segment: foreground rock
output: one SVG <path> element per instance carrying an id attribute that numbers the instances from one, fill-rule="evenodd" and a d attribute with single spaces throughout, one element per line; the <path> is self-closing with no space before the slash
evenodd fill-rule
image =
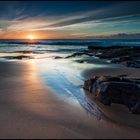
<path id="1" fill-rule="evenodd" d="M 111 105 L 111 103 L 115 103 L 122 104 L 128 107 L 131 113 L 140 114 L 140 80 L 138 79 L 131 79 L 120 77 L 106 77 L 100 76 L 102 77 L 96 77 L 96 76 L 92 78 L 85 81 L 84 86 L 83 88 L 93 94 L 94 97 L 99 100 L 99 101 L 105 105 Z"/>

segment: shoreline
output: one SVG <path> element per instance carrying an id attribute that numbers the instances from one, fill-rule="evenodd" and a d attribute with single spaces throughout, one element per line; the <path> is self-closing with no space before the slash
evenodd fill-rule
<path id="1" fill-rule="evenodd" d="M 72 112 L 71 108 L 75 109 L 72 105 L 68 105 L 64 102 L 55 97 L 55 94 L 46 87 L 42 86 L 35 72 L 35 67 L 29 64 L 24 64 L 12 62 L 0 62 L 1 69 L 0 70 L 0 78 L 1 76 L 0 89 L 1 96 L 0 101 L 1 107 L 0 115 L 1 113 L 0 120 L 0 132 L 1 130 L 0 138 L 68 138 L 66 137 L 73 138 L 80 138 L 84 137 L 82 133 L 76 132 L 78 129 L 76 125 L 80 125 L 76 119 L 75 120 L 76 126 L 72 123 L 75 128 L 72 129 L 72 127 L 68 125 L 71 121 L 62 121 L 65 117 L 70 119 L 71 115 L 73 114 L 80 117 L 75 110 Z M 69 108 L 69 113 L 65 111 Z M 81 108 L 81 113 L 83 112 Z M 83 118 L 79 118 L 80 120 Z"/>

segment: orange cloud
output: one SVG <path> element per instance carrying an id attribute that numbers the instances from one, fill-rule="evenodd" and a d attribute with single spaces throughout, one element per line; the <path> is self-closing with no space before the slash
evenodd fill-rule
<path id="1" fill-rule="evenodd" d="M 0 34 L 0 38 L 3 39 L 28 39 L 28 35 L 32 35 L 34 39 L 52 39 L 67 38 L 71 38 L 74 36 L 67 34 L 62 34 L 47 32 L 49 33 L 43 32 L 27 32 L 23 33 L 10 33 Z"/>

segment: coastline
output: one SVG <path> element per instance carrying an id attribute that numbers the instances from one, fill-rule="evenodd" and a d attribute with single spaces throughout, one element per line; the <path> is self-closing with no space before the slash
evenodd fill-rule
<path id="1" fill-rule="evenodd" d="M 77 106 L 67 103 L 60 99 L 47 87 L 43 85 L 38 76 L 35 65 L 31 62 L 24 63 L 20 62 L 19 63 L 15 62 L 0 62 L 0 79 L 1 77 L 0 86 L 0 91 L 1 95 L 0 102 L 0 129 L 1 133 L 0 134 L 0 138 L 135 138 L 140 137 L 139 130 L 130 127 L 122 126 L 113 123 L 102 119 L 98 120 L 85 111 L 81 106 Z M 102 135 L 100 134 L 102 131 Z"/>
<path id="2" fill-rule="evenodd" d="M 66 137 L 73 138 L 80 138 L 84 137 L 82 133 L 76 132 L 77 128 L 76 125 L 80 125 L 76 119 L 77 124 L 75 124 L 75 128 L 72 129 L 70 123 L 72 123 L 71 118 L 72 118 L 71 114 L 78 115 L 78 120 L 80 117 L 75 110 L 71 111 L 72 105 L 67 105 L 61 100 L 57 99 L 53 93 L 47 88 L 42 86 L 40 81 L 37 77 L 35 70 L 35 67 L 31 64 L 18 64 L 14 62 L 0 62 L 0 78 L 1 76 L 0 89 L 1 96 L 0 101 L 0 115 L 1 113 L 0 120 L 0 138 L 68 138 Z M 71 120 L 64 121 L 64 118 L 70 119 Z M 65 111 L 69 109 L 68 113 Z"/>

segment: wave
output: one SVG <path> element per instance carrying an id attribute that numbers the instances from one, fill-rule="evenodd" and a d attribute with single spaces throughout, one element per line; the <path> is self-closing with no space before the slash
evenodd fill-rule
<path id="1" fill-rule="evenodd" d="M 31 41 L 27 40 L 0 40 L 0 44 L 15 44 L 19 45 L 17 44 L 30 45 L 68 45 L 89 46 L 93 45 L 96 46 L 117 46 L 115 45 L 122 46 L 140 46 L 140 40 L 121 40 L 123 39 L 119 40 L 110 39 L 100 40 L 90 39 L 84 40 L 86 39 L 77 40 L 71 39 L 73 40 L 35 40 Z"/>

